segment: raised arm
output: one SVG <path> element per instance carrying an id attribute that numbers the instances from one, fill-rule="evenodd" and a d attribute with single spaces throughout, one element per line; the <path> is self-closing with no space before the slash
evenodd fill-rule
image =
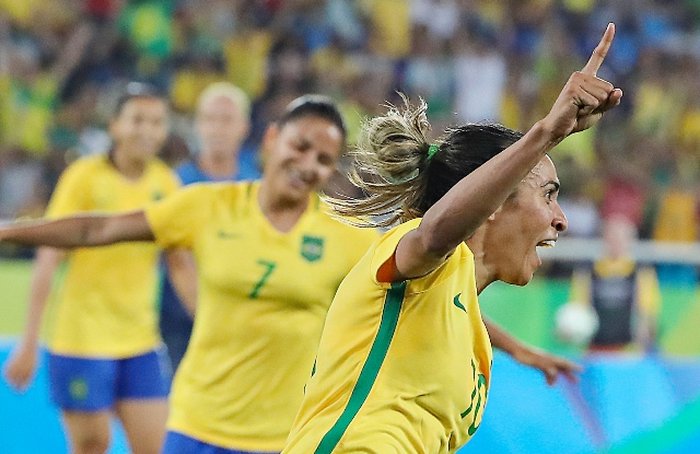
<path id="1" fill-rule="evenodd" d="M 44 247 L 37 250 L 33 268 L 25 327 L 22 337 L 12 352 L 4 367 L 4 375 L 7 381 L 16 389 L 22 391 L 31 383 L 36 371 L 39 346 L 39 339 L 43 316 L 51 289 L 54 273 L 65 255 L 65 252 L 58 249 Z"/>
<path id="2" fill-rule="evenodd" d="M 485 220 L 500 207 L 517 185 L 542 158 L 548 152 L 569 134 L 589 128 L 597 122 L 606 111 L 618 105 L 623 92 L 608 82 L 597 77 L 597 71 L 603 62 L 614 37 L 614 24 L 609 24 L 601 40 L 583 69 L 572 74 L 548 114 L 534 125 L 523 137 L 458 182 L 443 197 L 427 210 L 419 227 L 403 237 L 396 248 L 393 280 L 397 280 L 422 276 L 438 267 L 459 243 L 470 237 Z"/>
<path id="3" fill-rule="evenodd" d="M 154 235 L 143 211 L 136 211 L 128 213 L 115 215 L 78 215 L 56 220 L 39 220 L 18 222 L 4 225 L 0 229 L 0 241 L 5 241 L 29 245 L 62 248 L 87 247 L 107 245 L 120 242 L 137 241 L 154 241 Z"/>

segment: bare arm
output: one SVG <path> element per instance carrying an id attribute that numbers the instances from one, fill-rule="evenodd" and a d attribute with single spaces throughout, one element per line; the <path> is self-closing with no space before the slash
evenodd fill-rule
<path id="1" fill-rule="evenodd" d="M 107 245 L 119 242 L 136 241 L 154 241 L 154 236 L 143 211 L 136 211 L 130 213 L 114 215 L 79 215 L 56 220 L 39 220 L 13 223 L 0 227 L 0 240 L 30 245 L 63 248 L 86 247 Z"/>
<path id="2" fill-rule="evenodd" d="M 190 315 L 194 316 L 196 310 L 197 294 L 197 277 L 196 264 L 192 252 L 186 249 L 174 249 L 166 251 L 165 257 L 169 276 L 177 295 Z"/>
<path id="3" fill-rule="evenodd" d="M 36 370 L 40 333 L 43 316 L 51 289 L 53 276 L 60 263 L 65 256 L 65 252 L 54 248 L 43 247 L 38 249 L 34 263 L 32 275 L 26 323 L 22 337 L 14 349 L 5 365 L 4 374 L 8 382 L 15 388 L 19 390 L 25 389 L 31 382 Z"/>
<path id="4" fill-rule="evenodd" d="M 531 347 L 519 341 L 493 322 L 484 317 L 483 321 L 487 329 L 493 346 L 503 351 L 515 359 L 519 363 L 532 367 L 541 371 L 545 376 L 546 380 L 549 385 L 553 385 L 556 381 L 559 374 L 562 374 L 570 380 L 575 381 L 577 377 L 575 373 L 581 370 L 580 366 L 566 359 L 552 355 Z"/>
<path id="5" fill-rule="evenodd" d="M 439 266 L 458 244 L 470 237 L 474 232 L 506 199 L 525 176 L 549 151 L 569 134 L 589 128 L 599 120 L 604 112 L 618 105 L 623 92 L 608 82 L 596 77 L 597 71 L 604 59 L 614 36 L 614 26 L 609 25 L 602 39 L 584 68 L 572 74 L 547 116 L 538 122 L 518 141 L 494 157 L 457 183 L 436 203 L 425 214 L 419 227 L 403 237 L 396 247 L 394 280 L 423 276 Z"/>

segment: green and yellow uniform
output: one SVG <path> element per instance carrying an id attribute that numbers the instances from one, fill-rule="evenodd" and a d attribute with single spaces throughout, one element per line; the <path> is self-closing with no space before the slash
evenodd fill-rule
<path id="1" fill-rule="evenodd" d="M 281 451 L 303 396 L 304 383 L 309 376 L 326 312 L 340 282 L 376 237 L 376 232 L 353 228 L 332 219 L 316 195 L 312 197 L 306 210 L 290 232 L 278 232 L 263 215 L 258 202 L 259 183 L 192 184 L 172 197 L 147 209 L 146 214 L 157 241 L 163 247 L 186 247 L 194 252 L 198 270 L 198 306 L 190 344 L 173 383 L 168 429 L 216 446 L 247 451 Z"/>
<path id="2" fill-rule="evenodd" d="M 160 249 L 152 243 L 134 242 L 96 248 L 77 248 L 68 253 L 65 277 L 58 291 L 52 326 L 49 331 L 48 346 L 53 353 L 82 357 L 123 358 L 141 354 L 154 349 L 160 344 L 157 323 L 157 313 L 154 306 L 157 287 L 157 263 Z M 129 180 L 114 167 L 107 155 L 96 155 L 80 159 L 67 168 L 61 176 L 47 211 L 47 217 L 58 218 L 86 212 L 114 213 L 135 210 L 174 192 L 180 186 L 177 178 L 166 165 L 154 159 L 147 164 L 143 174 L 138 180 Z"/>
<path id="3" fill-rule="evenodd" d="M 419 225 L 421 219 L 415 219 L 389 231 L 364 256 L 343 281 L 328 313 L 320 343 L 314 373 L 307 384 L 305 397 L 290 434 L 284 453 L 372 452 L 377 453 L 452 453 L 469 439 L 481 422 L 490 380 L 492 353 L 489 339 L 479 311 L 475 281 L 473 255 L 464 243 L 460 244 L 448 260 L 437 269 L 423 277 L 390 284 L 377 282 L 377 271 L 392 256 L 400 239 Z"/>

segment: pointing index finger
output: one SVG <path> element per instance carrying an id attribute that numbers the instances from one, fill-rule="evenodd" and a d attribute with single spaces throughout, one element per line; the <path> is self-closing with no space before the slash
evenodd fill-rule
<path id="1" fill-rule="evenodd" d="M 606 56 L 614 38 L 615 30 L 615 25 L 611 21 L 608 25 L 598 45 L 597 45 L 588 61 L 581 71 L 581 72 L 595 76 L 597 75 L 597 72 L 601 66 Z"/>

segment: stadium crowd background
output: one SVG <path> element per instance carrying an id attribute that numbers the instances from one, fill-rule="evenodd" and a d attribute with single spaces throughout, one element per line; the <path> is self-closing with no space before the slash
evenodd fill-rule
<path id="1" fill-rule="evenodd" d="M 691 242 L 698 238 L 697 203 L 700 162 L 700 79 L 696 78 L 700 59 L 700 1 L 650 1 L 537 0 L 496 2 L 472 0 L 265 0 L 131 0 L 1 0 L 0 7 L 0 219 L 40 214 L 60 171 L 74 156 L 103 151 L 110 145 L 103 129 L 115 96 L 128 80 L 151 81 L 168 93 L 176 113 L 172 139 L 163 155 L 176 160 L 197 148 L 191 140 L 188 117 L 199 92 L 211 81 L 228 80 L 242 87 L 254 102 L 254 127 L 243 154 L 253 158 L 264 126 L 292 98 L 305 92 L 323 92 L 340 102 L 354 131 L 362 116 L 379 112 L 384 100 L 397 101 L 396 90 L 426 98 L 435 127 L 467 121 L 497 120 L 513 128 L 527 128 L 550 105 L 562 81 L 583 62 L 603 23 L 613 20 L 617 25 L 617 39 L 601 75 L 625 89 L 625 102 L 600 127 L 565 141 L 554 156 L 563 180 L 562 203 L 570 218 L 570 235 L 596 236 L 601 217 L 620 212 L 639 226 L 641 238 Z"/>
<path id="2" fill-rule="evenodd" d="M 643 239 L 698 242 L 700 175 L 700 0 L 683 0 L 323 0 L 0 0 L 0 219 L 41 215 L 60 172 L 77 156 L 106 151 L 110 142 L 104 129 L 113 105 L 127 81 L 150 81 L 168 93 L 173 107 L 173 133 L 162 155 L 173 164 L 197 150 L 189 124 L 197 95 L 209 83 L 225 79 L 240 86 L 253 100 L 253 128 L 241 158 L 254 161 L 264 127 L 293 98 L 308 91 L 328 94 L 340 103 L 349 124 L 351 140 L 363 116 L 381 112 L 385 101 L 398 102 L 397 91 L 426 99 L 435 130 L 464 121 L 497 120 L 512 128 L 525 129 L 544 114 L 570 73 L 582 65 L 607 22 L 615 21 L 618 34 L 600 75 L 625 90 L 624 102 L 598 127 L 565 140 L 553 155 L 562 181 L 561 203 L 570 220 L 569 236 L 598 237 L 602 219 L 619 214 L 636 224 Z M 590 360 L 581 379 L 584 403 L 565 386 L 548 391 L 539 377 L 498 356 L 493 367 L 506 377 L 489 399 L 490 423 L 470 447 L 475 452 L 560 452 L 563 445 L 577 446 L 567 452 L 694 452 L 700 445 L 700 402 L 698 384 L 700 364 L 646 360 Z M 490 291 L 484 301 L 517 302 L 491 307 L 491 315 L 526 341 L 564 353 L 571 352 L 553 339 L 551 323 L 555 309 L 567 299 L 568 286 L 555 282 L 534 282 L 525 293 L 503 286 Z M 700 346 L 688 330 L 700 318 L 695 267 L 676 267 L 664 275 L 664 352 L 700 354 Z M 30 442 L 32 427 L 50 427 L 57 438 L 61 433 L 40 381 L 32 405 L 0 386 L 0 400 L 14 410 L 0 413 L 8 450 Z M 2 244 L 1 257 L 28 257 L 32 250 Z M 19 287 L 19 274 L 5 277 L 9 286 Z M 506 430 L 500 418 L 518 422 Z"/>

